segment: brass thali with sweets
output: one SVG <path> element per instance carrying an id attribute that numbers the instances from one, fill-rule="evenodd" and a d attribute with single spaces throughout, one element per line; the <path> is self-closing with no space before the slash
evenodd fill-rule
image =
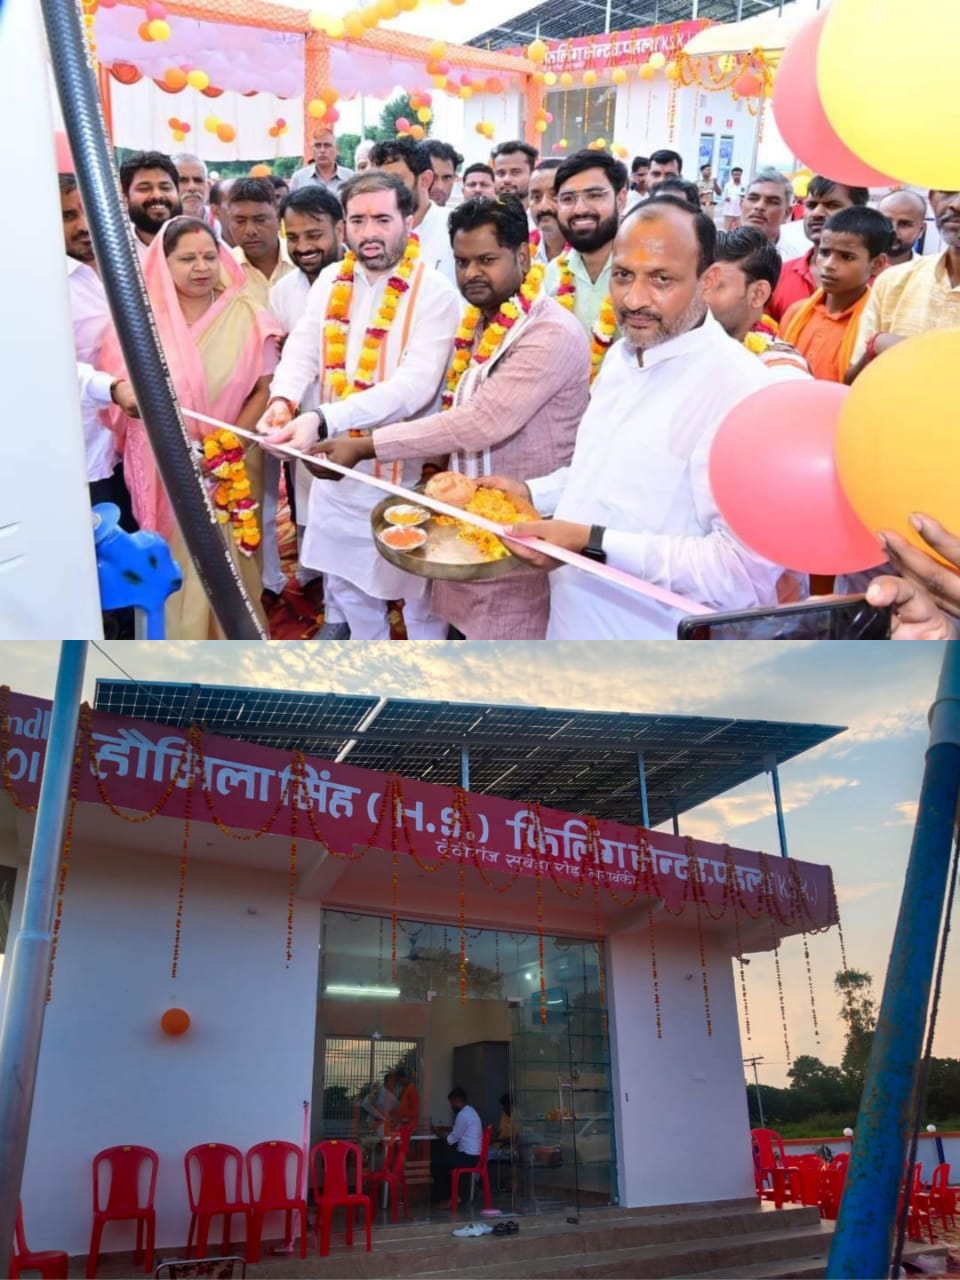
<path id="1" fill-rule="evenodd" d="M 476 581 L 494 579 L 530 566 L 515 557 L 495 535 L 479 528 L 390 496 L 378 504 L 371 513 L 372 532 L 379 553 L 395 566 L 421 577 L 457 581 Z M 500 524 L 539 519 L 538 513 L 527 501 L 499 490 L 477 486 L 472 480 L 455 472 L 442 472 L 428 482 L 424 492 L 439 501 L 468 510 Z"/>

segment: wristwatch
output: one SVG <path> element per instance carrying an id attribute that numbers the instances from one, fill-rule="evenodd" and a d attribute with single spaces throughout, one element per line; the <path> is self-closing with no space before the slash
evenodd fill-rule
<path id="1" fill-rule="evenodd" d="M 602 546 L 603 540 L 606 530 L 604 526 L 594 525 L 590 527 L 590 533 L 586 544 L 581 551 L 582 556 L 600 563 L 606 563 L 607 556 Z"/>

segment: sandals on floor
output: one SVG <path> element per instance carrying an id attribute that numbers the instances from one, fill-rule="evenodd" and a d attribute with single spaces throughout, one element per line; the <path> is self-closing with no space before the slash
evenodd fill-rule
<path id="1" fill-rule="evenodd" d="M 472 1222 L 453 1230 L 451 1235 L 461 1238 L 473 1238 L 487 1235 L 492 1233 L 497 1228 L 492 1228 L 486 1224 L 478 1222 Z"/>
<path id="2" fill-rule="evenodd" d="M 493 1234 L 504 1236 L 518 1233 L 520 1229 L 519 1224 L 512 1220 L 497 1222 L 492 1229 Z"/>

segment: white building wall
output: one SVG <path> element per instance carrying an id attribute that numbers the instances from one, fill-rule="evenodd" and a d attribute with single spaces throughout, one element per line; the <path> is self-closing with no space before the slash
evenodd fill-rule
<path id="1" fill-rule="evenodd" d="M 614 120 L 614 134 L 610 141 L 625 145 L 632 156 L 666 148 L 677 151 L 684 159 L 684 177 L 695 182 L 699 177 L 699 140 L 702 133 L 714 135 L 714 172 L 719 168 L 719 143 L 722 136 L 733 136 L 733 164 L 741 166 L 749 177 L 758 122 L 750 113 L 744 100 L 735 102 L 730 91 L 709 92 L 692 86 L 678 89 L 675 99 L 676 108 L 672 142 L 670 138 L 669 112 L 671 95 L 670 84 L 662 75 L 649 82 L 638 80 L 634 72 L 626 84 L 618 89 Z"/>
<path id="2" fill-rule="evenodd" d="M 434 135 L 452 143 L 465 157 L 464 167 L 473 163 L 489 163 L 491 149 L 505 141 L 524 138 L 521 130 L 522 96 L 518 90 L 509 89 L 501 95 L 476 94 L 463 103 L 462 132 L 459 137 L 452 134 L 448 136 L 434 128 Z M 492 140 L 476 133 L 476 125 L 481 122 L 493 124 L 495 132 Z"/>
<path id="3" fill-rule="evenodd" d="M 663 1035 L 658 1040 L 651 974 L 651 951 L 647 931 L 616 934 L 609 939 L 607 980 L 611 1006 L 611 1051 L 613 1060 L 620 1202 L 627 1207 L 738 1199 L 755 1195 L 747 1106 L 731 960 L 727 948 L 709 935 L 705 937 L 712 1034 L 708 1036 L 696 931 L 683 930 L 661 915 L 662 927 L 655 934 Z"/>
<path id="4" fill-rule="evenodd" d="M 311 1098 L 320 916 L 319 903 L 296 901 L 293 959 L 286 968 L 287 874 L 191 861 L 188 871 L 178 978 L 169 978 L 177 899 L 178 858 L 85 848 L 74 853 L 65 900 L 61 941 L 46 1018 L 23 1189 L 24 1210 L 31 1247 L 86 1252 L 91 1234 L 91 1157 L 105 1146 L 128 1143 L 153 1147 L 160 1156 L 157 1245 L 171 1249 L 185 1244 L 188 1221 L 183 1155 L 200 1141 L 222 1141 L 242 1150 L 265 1138 L 302 1142 L 303 1100 Z M 193 1023 L 185 1036 L 171 1039 L 160 1031 L 159 1016 L 172 1005 L 187 1009 Z M 133 1228 L 107 1227 L 105 1251 L 133 1249 Z"/>

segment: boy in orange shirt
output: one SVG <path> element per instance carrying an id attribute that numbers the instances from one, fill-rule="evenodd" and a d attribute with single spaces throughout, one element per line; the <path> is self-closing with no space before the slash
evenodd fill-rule
<path id="1" fill-rule="evenodd" d="M 867 303 L 870 281 L 887 266 L 886 252 L 893 238 L 893 225 L 884 215 L 871 208 L 854 206 L 834 214 L 824 226 L 814 268 L 821 287 L 807 300 L 795 303 L 788 309 L 779 326 L 779 337 L 798 349 L 805 358 L 815 378 L 842 382 L 853 353 L 860 316 Z"/>

